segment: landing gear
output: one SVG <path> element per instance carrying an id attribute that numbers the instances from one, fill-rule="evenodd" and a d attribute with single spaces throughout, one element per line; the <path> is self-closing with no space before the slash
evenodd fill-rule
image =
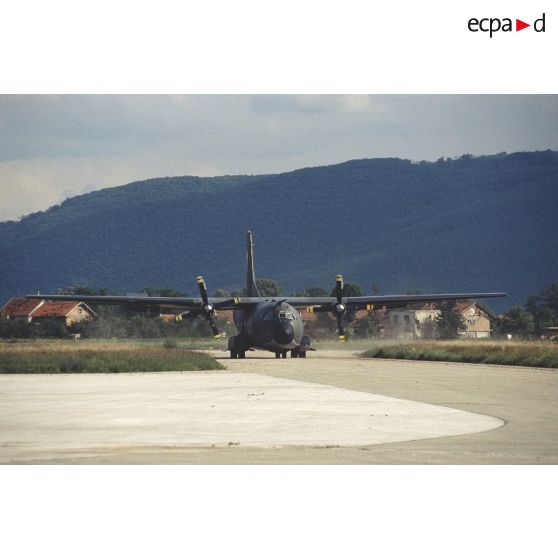
<path id="1" fill-rule="evenodd" d="M 275 352 L 275 358 L 278 359 L 281 357 L 281 353 L 279 352 Z"/>
<path id="2" fill-rule="evenodd" d="M 233 359 L 245 359 L 245 351 L 241 351 L 237 352 L 231 351 L 230 354 L 230 358 Z"/>
<path id="3" fill-rule="evenodd" d="M 291 358 L 306 358 L 306 351 L 302 351 L 298 349 L 294 349 L 292 350 L 291 351 Z"/>

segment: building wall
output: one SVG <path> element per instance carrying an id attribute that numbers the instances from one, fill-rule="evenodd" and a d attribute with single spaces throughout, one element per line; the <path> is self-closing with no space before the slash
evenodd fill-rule
<path id="1" fill-rule="evenodd" d="M 70 326 L 74 323 L 78 323 L 84 320 L 88 320 L 92 317 L 86 308 L 81 307 L 81 305 L 79 305 L 69 312 L 66 317 L 66 326 Z"/>
<path id="2" fill-rule="evenodd" d="M 396 310 L 390 310 L 386 315 L 385 330 L 386 336 L 396 338 L 412 338 L 416 337 L 416 323 L 415 310 L 405 309 L 398 309 Z"/>
<path id="3" fill-rule="evenodd" d="M 387 311 L 385 327 L 386 336 L 396 338 L 430 338 L 435 330 L 435 320 L 441 312 L 436 309 L 420 309 L 416 310 L 406 309 L 395 309 Z M 486 338 L 490 337 L 490 320 L 488 316 L 474 304 L 461 312 L 467 329 L 459 334 L 460 336 L 470 338 Z"/>
<path id="4" fill-rule="evenodd" d="M 471 338 L 490 338 L 490 321 L 484 312 L 474 305 L 461 312 L 466 326 L 466 331 L 460 333 L 461 336 Z"/>
<path id="5" fill-rule="evenodd" d="M 440 311 L 436 309 L 426 309 L 424 310 L 416 310 L 415 314 L 417 322 L 416 327 L 416 338 L 434 338 L 436 330 L 435 320 L 440 315 Z"/>

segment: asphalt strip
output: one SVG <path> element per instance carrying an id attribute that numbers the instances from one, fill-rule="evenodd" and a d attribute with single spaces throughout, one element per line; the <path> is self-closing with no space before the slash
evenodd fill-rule
<path id="1" fill-rule="evenodd" d="M 0 409 L 0 450 L 4 459 L 30 451 L 42 453 L 60 449 L 115 448 L 129 446 L 216 446 L 276 447 L 293 446 L 362 446 L 476 433 L 503 426 L 501 419 L 446 407 L 313 383 L 250 373 L 159 373 L 136 375 L 63 375 L 33 376 L 33 383 L 18 384 L 16 377 L 4 378 Z"/>

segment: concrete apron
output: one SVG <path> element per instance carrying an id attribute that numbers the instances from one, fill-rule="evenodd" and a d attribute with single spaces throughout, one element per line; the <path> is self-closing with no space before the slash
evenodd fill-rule
<path id="1" fill-rule="evenodd" d="M 59 450 L 76 450 L 150 447 L 237 446 L 262 447 L 305 446 L 362 446 L 482 432 L 503 426 L 501 419 L 446 407 L 312 383 L 249 373 L 206 373 L 175 373 L 52 375 L 36 376 L 22 390 L 15 377 L 4 377 L 0 410 L 0 460 L 4 461 L 24 456 L 29 453 L 46 455 Z"/>

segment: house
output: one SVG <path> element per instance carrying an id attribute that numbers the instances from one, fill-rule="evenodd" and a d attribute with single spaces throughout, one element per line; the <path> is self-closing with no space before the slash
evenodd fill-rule
<path id="1" fill-rule="evenodd" d="M 396 338 L 404 338 L 408 339 L 421 338 L 429 339 L 435 337 L 436 319 L 440 314 L 438 306 L 433 302 L 413 308 L 391 309 L 387 311 L 384 319 L 386 336 Z M 463 319 L 465 329 L 459 332 L 459 337 L 466 338 L 489 338 L 491 334 L 491 315 L 476 303 L 465 301 L 456 303 L 454 311 L 459 312 Z"/>
<path id="2" fill-rule="evenodd" d="M 476 303 L 466 302 L 458 302 L 455 307 L 455 311 L 460 312 L 463 319 L 464 320 L 465 330 L 459 332 L 460 337 L 471 338 L 489 338 L 491 335 L 491 316 L 489 313 Z"/>
<path id="3" fill-rule="evenodd" d="M 31 316 L 32 312 L 42 305 L 44 301 L 35 299 L 17 298 L 12 298 L 0 309 L 0 313 L 3 318 L 11 320 L 23 320 L 31 323 Z"/>
<path id="4" fill-rule="evenodd" d="M 51 301 L 35 299 L 30 300 L 25 298 L 12 298 L 8 302 L 0 311 L 3 318 L 10 320 L 24 320 L 30 323 L 39 323 L 46 320 L 57 320 L 64 321 L 66 326 L 70 326 L 83 320 L 90 319 L 96 316 L 95 312 L 85 303 L 76 301 Z"/>

